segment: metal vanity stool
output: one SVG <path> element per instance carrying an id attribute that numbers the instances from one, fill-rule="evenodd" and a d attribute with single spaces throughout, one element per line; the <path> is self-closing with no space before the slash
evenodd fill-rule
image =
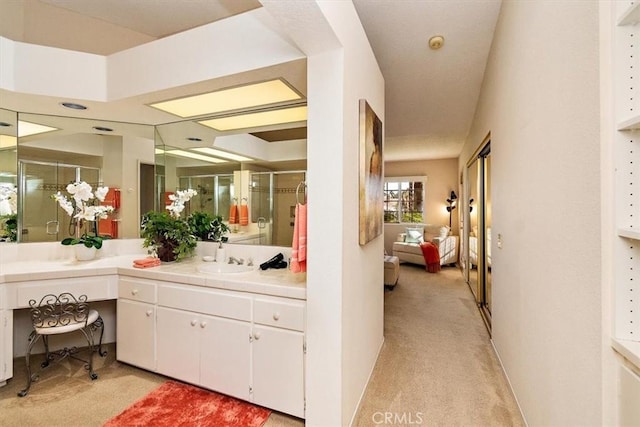
<path id="1" fill-rule="evenodd" d="M 58 361 L 70 357 L 84 362 L 91 379 L 95 380 L 98 376 L 93 370 L 93 354 L 97 350 L 101 357 L 106 356 L 106 351 L 102 351 L 102 341 L 104 330 L 104 322 L 97 311 L 88 307 L 86 295 L 82 295 L 77 298 L 68 292 L 57 295 L 49 294 L 44 296 L 38 304 L 36 300 L 29 300 L 31 318 L 34 329 L 28 337 L 28 346 L 25 358 L 27 375 L 27 386 L 17 394 L 21 397 L 27 396 L 32 383 L 38 379 L 38 372 L 31 374 L 30 354 L 35 344 L 42 338 L 45 349 L 45 361 L 40 364 L 41 369 L 48 367 L 51 361 Z M 80 330 L 87 340 L 89 347 L 89 357 L 87 361 L 74 356 L 80 350 L 76 347 L 66 348 L 53 352 L 49 352 L 49 336 L 69 333 Z M 98 346 L 95 345 L 95 332 L 100 330 Z"/>

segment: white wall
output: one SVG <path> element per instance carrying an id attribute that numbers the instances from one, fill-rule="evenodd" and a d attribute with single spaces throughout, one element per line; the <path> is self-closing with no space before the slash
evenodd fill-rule
<path id="1" fill-rule="evenodd" d="M 359 99 L 365 98 L 384 123 L 384 82 L 352 3 L 348 2 L 261 0 L 264 5 L 305 53 L 308 59 L 308 151 L 309 257 L 307 283 L 307 358 L 306 362 L 307 426 L 329 426 L 350 425 L 376 360 L 383 338 L 383 240 L 381 236 L 362 248 L 358 244 L 358 110 Z"/>
<path id="2" fill-rule="evenodd" d="M 463 166 L 490 130 L 491 134 L 492 164 L 493 234 L 502 234 L 503 248 L 492 247 L 493 285 L 493 341 L 529 425 L 578 426 L 600 425 L 602 413 L 601 377 L 600 218 L 598 3 L 569 1 L 527 2 L 507 0 L 503 3 L 472 129 L 460 159 Z"/>

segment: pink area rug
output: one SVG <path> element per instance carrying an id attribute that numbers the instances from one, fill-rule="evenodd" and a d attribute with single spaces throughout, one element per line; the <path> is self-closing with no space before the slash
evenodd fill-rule
<path id="1" fill-rule="evenodd" d="M 173 381 L 167 381 L 146 396 L 136 402 L 122 412 L 105 423 L 103 427 L 140 427 L 144 426 L 163 427 L 211 426 L 222 427 L 261 427 L 267 420 L 271 412 L 270 410 L 230 397 L 193 386 Z"/>

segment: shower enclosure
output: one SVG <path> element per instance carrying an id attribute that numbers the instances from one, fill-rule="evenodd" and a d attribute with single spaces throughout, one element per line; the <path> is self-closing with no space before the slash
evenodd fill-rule
<path id="1" fill-rule="evenodd" d="M 295 207 L 296 203 L 296 189 L 299 183 L 306 180 L 306 171 L 284 171 L 282 172 L 255 172 L 250 174 L 250 197 L 251 221 L 256 223 L 260 231 L 260 244 L 279 246 L 288 246 L 292 245 Z"/>
<path id="2" fill-rule="evenodd" d="M 192 189 L 196 190 L 198 194 L 192 198 L 190 202 L 186 207 L 186 215 L 196 211 L 205 212 L 215 216 L 221 216 L 223 220 L 228 221 L 229 217 L 231 199 L 233 194 L 234 178 L 233 174 L 215 174 L 213 175 L 207 175 L 187 176 L 179 177 L 179 188 L 184 189 Z"/>
<path id="3" fill-rule="evenodd" d="M 94 188 L 101 184 L 101 170 L 97 168 L 53 162 L 45 162 L 25 160 L 18 161 L 19 190 L 20 194 L 18 208 L 18 242 L 36 242 L 59 241 L 67 237 L 72 237 L 76 235 L 75 223 L 71 220 L 73 219 L 50 197 L 58 192 L 66 193 L 66 186 L 70 183 L 78 181 L 84 181 L 88 183 Z M 88 226 L 95 226 L 95 223 L 88 223 Z"/>

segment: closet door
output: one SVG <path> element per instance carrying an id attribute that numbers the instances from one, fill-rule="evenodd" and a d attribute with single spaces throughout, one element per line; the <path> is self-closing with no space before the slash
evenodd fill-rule
<path id="1" fill-rule="evenodd" d="M 490 140 L 486 142 L 467 164 L 467 171 L 466 192 L 468 199 L 468 208 L 465 214 L 466 222 L 465 251 L 463 264 L 467 281 L 476 299 L 478 305 L 489 330 L 491 323 L 491 286 L 491 223 L 492 219 L 491 210 L 491 159 Z"/>

